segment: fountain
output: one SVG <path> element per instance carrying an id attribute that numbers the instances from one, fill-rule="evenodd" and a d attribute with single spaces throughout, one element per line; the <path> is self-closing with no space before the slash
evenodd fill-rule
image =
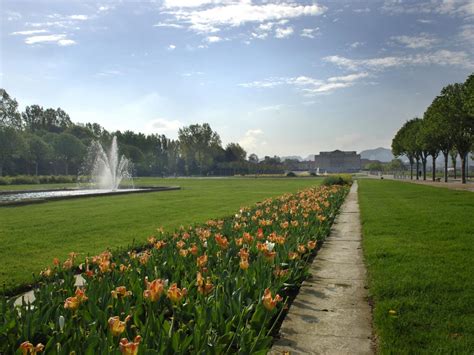
<path id="1" fill-rule="evenodd" d="M 134 188 L 132 175 L 133 167 L 133 163 L 123 155 L 119 157 L 117 138 L 114 136 L 109 150 L 107 152 L 98 141 L 93 141 L 89 148 L 78 178 L 78 188 L 74 189 L 38 190 L 15 192 L 8 191 L 0 192 L 0 206 L 8 206 L 34 203 L 54 199 L 61 199 L 92 196 L 112 195 L 136 192 L 148 192 L 174 190 L 181 189 L 175 186 Z M 121 188 L 125 181 L 127 186 Z"/>
<path id="2" fill-rule="evenodd" d="M 93 141 L 89 149 L 85 163 L 83 166 L 83 175 L 90 176 L 90 183 L 95 187 L 107 190 L 116 191 L 119 187 L 123 179 L 127 179 L 133 188 L 132 170 L 133 168 L 131 161 L 124 156 L 119 156 L 116 136 L 114 136 L 108 152 L 105 151 L 101 144 L 97 141 Z"/>

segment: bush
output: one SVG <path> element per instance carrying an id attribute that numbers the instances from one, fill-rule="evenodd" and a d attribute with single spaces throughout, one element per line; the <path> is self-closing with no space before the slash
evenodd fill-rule
<path id="1" fill-rule="evenodd" d="M 21 353 L 20 344 L 27 342 L 44 344 L 44 353 L 111 354 L 125 353 L 123 343 L 132 345 L 142 354 L 174 353 L 189 354 L 257 353 L 266 355 L 272 343 L 271 332 L 287 305 L 287 298 L 306 277 L 309 260 L 330 231 L 333 220 L 348 191 L 344 186 L 314 188 L 264 201 L 249 208 L 243 208 L 236 215 L 173 231 L 161 232 L 156 236 L 148 238 L 149 246 L 114 255 L 109 250 L 87 261 L 81 272 L 87 283 L 86 289 L 76 288 L 74 264 L 81 262 L 73 252 L 63 264 L 57 261 L 42 272 L 33 304 L 14 305 L 15 299 L 0 298 L 0 354 Z M 287 206 L 300 206 L 293 210 Z M 271 222 L 263 225 L 262 220 Z"/>
<path id="2" fill-rule="evenodd" d="M 340 175 L 332 175 L 325 177 L 322 183 L 322 185 L 330 186 L 335 185 L 351 185 L 352 183 L 352 176 L 348 174 L 342 174 Z"/>
<path id="3" fill-rule="evenodd" d="M 293 172 L 289 172 L 285 175 L 288 177 L 296 177 L 297 175 Z"/>
<path id="4" fill-rule="evenodd" d="M 57 176 L 49 176 L 47 175 L 41 176 L 19 175 L 12 177 L 0 177 L 0 185 L 22 185 L 29 184 L 27 185 L 38 184 L 42 184 L 65 183 L 72 183 L 77 182 L 77 176 L 67 176 L 63 175 Z"/>

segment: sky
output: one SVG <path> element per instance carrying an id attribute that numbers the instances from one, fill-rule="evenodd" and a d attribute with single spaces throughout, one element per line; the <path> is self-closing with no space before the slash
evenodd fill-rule
<path id="1" fill-rule="evenodd" d="M 335 149 L 360 151 L 381 146 L 389 148 L 392 138 L 403 122 L 414 117 L 420 117 L 444 85 L 455 82 L 463 82 L 474 69 L 474 0 L 383 1 L 206 0 L 115 1 L 35 0 L 0 0 L 0 86 L 19 102 L 21 109 L 32 104 L 64 109 L 74 122 L 97 122 L 109 130 L 131 130 L 148 134 L 157 133 L 176 139 L 178 129 L 189 124 L 206 122 L 221 135 L 223 143 L 238 142 L 250 153 L 259 155 L 302 156 Z"/>

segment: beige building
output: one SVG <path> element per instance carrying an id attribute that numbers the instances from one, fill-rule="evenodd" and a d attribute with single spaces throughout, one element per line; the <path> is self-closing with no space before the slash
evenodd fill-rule
<path id="1" fill-rule="evenodd" d="M 337 150 L 330 152 L 320 152 L 320 154 L 315 156 L 315 168 L 318 169 L 320 173 L 328 172 L 329 173 L 341 173 L 345 172 L 349 173 L 356 172 L 360 171 L 361 167 L 361 156 L 354 151 L 344 151 Z"/>

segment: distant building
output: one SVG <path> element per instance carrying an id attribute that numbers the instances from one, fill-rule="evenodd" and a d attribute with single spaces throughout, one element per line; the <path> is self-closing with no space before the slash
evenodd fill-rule
<path id="1" fill-rule="evenodd" d="M 354 151 L 344 151 L 336 150 L 331 152 L 322 152 L 321 151 L 319 155 L 315 155 L 315 169 L 319 168 L 319 172 L 322 173 L 326 172 L 331 173 L 341 173 L 345 172 L 349 173 L 361 171 L 361 156 Z"/>

